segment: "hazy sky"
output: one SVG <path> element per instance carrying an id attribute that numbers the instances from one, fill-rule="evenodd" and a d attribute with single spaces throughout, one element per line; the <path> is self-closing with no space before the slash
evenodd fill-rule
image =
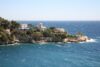
<path id="1" fill-rule="evenodd" d="M 14 19 L 12 20 L 100 20 L 100 0 L 0 0 L 0 16 L 8 19 L 10 20 Z"/>

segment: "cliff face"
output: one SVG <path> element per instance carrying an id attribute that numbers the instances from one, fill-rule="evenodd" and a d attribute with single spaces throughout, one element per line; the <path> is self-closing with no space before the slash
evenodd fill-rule
<path id="1" fill-rule="evenodd" d="M 3 45 L 1 44 L 6 44 L 13 43 L 14 38 L 13 40 L 13 37 L 11 29 L 12 30 L 13 30 L 19 27 L 19 24 L 15 21 L 9 21 L 1 17 L 0 18 L 0 44 Z"/>
<path id="2" fill-rule="evenodd" d="M 25 36 L 17 35 L 16 37 L 19 41 L 21 43 L 31 43 L 32 41 L 32 40 L 31 36 L 27 36 L 29 35 Z"/>
<path id="3" fill-rule="evenodd" d="M 7 30 L 0 30 L 0 44 L 2 45 L 3 44 L 7 44 L 11 43 L 11 42 L 13 39 L 10 35 Z"/>

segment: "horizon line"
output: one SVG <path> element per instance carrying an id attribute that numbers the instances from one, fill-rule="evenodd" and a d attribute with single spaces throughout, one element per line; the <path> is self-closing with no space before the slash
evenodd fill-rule
<path id="1" fill-rule="evenodd" d="M 56 22 L 61 21 L 95 21 L 100 22 L 100 20 L 14 20 L 17 21 L 58 21 Z"/>

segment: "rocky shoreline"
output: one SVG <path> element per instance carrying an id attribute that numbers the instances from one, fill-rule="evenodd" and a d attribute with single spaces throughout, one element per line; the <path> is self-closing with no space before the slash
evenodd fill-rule
<path id="1" fill-rule="evenodd" d="M 94 39 L 88 39 L 90 40 L 79 42 L 40 42 L 28 43 L 29 44 L 35 45 L 36 44 L 40 45 L 51 44 L 56 44 L 61 45 L 73 43 L 78 43 L 76 44 L 81 43 L 92 43 L 97 41 Z M 11 44 L 12 43 L 5 45 L 7 44 L 4 44 L 0 45 L 1 46 L 11 46 L 20 45 L 24 43 L 13 43 Z"/>

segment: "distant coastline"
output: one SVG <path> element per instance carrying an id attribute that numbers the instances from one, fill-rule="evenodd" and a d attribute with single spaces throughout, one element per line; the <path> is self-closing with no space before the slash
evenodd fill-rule
<path id="1" fill-rule="evenodd" d="M 36 25 L 21 23 L 21 24 L 15 21 L 9 21 L 1 17 L 0 18 L 0 45 L 4 44 L 8 45 L 6 44 L 22 43 L 47 43 L 51 42 L 60 43 L 60 42 L 65 43 L 72 42 L 76 43 L 81 42 L 87 42 L 87 41 L 92 39 L 87 36 L 82 34 L 84 33 L 81 32 L 76 33 L 78 34 L 73 35 L 66 31 L 65 30 L 64 28 L 50 27 L 46 27 L 42 22 L 38 22 L 40 23 Z"/>

